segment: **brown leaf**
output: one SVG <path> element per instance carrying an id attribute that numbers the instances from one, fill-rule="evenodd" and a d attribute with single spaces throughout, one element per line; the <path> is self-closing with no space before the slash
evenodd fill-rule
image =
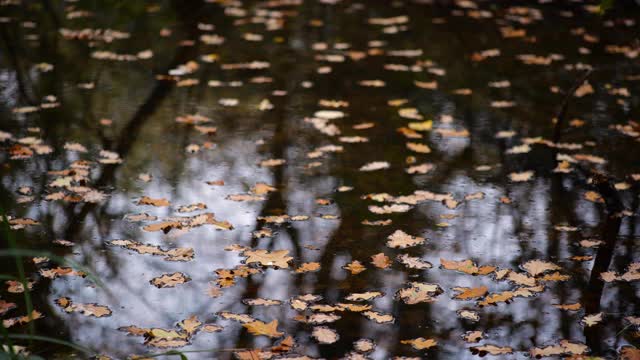
<path id="1" fill-rule="evenodd" d="M 362 265 L 359 261 L 355 260 L 350 263 L 344 266 L 343 265 L 343 269 L 350 271 L 352 275 L 355 275 L 360 273 L 366 270 L 366 267 Z"/>
<path id="2" fill-rule="evenodd" d="M 157 198 L 159 199 L 152 198 L 145 196 L 139 199 L 138 204 L 139 205 L 149 205 L 159 207 L 163 207 L 170 206 L 170 202 L 167 199 L 163 198 Z"/>
<path id="3" fill-rule="evenodd" d="M 386 244 L 388 247 L 395 248 L 400 248 L 402 249 L 414 246 L 423 244 L 425 241 L 425 239 L 421 237 L 412 236 L 406 233 L 401 230 L 397 230 L 389 236 L 388 235 L 388 240 Z"/>
<path id="4" fill-rule="evenodd" d="M 339 337 L 338 333 L 334 330 L 330 328 L 322 326 L 318 326 L 313 328 L 312 335 L 319 343 L 324 344 L 330 344 L 334 343 L 338 341 Z"/>
<path id="5" fill-rule="evenodd" d="M 257 320 L 243 324 L 243 327 L 247 328 L 250 333 L 254 335 L 262 335 L 274 338 L 280 337 L 285 333 L 277 331 L 278 321 L 274 320 L 268 323 Z"/>
<path id="6" fill-rule="evenodd" d="M 196 315 L 192 315 L 192 316 L 176 324 L 188 334 L 188 336 L 191 336 L 197 332 L 200 328 L 202 324 L 197 318 Z"/>
<path id="7" fill-rule="evenodd" d="M 464 341 L 468 343 L 476 343 L 483 339 L 484 335 L 482 331 L 467 331 L 463 336 Z"/>
<path id="8" fill-rule="evenodd" d="M 585 315 L 581 321 L 581 322 L 584 326 L 589 327 L 596 325 L 602 321 L 603 319 L 603 313 L 598 313 L 586 315 Z"/>
<path id="9" fill-rule="evenodd" d="M 436 346 L 437 345 L 437 341 L 433 339 L 426 339 L 421 337 L 419 338 L 408 340 L 401 340 L 402 345 L 403 344 L 408 344 L 412 346 L 414 348 L 418 350 L 425 350 Z"/>
<path id="10" fill-rule="evenodd" d="M 287 250 L 279 250 L 271 251 L 259 249 L 257 250 L 247 250 L 242 253 L 242 255 L 247 257 L 246 261 L 245 259 L 246 264 L 257 263 L 263 266 L 273 266 L 284 269 L 289 267 L 288 262 L 294 259 L 288 255 L 289 251 Z"/>
<path id="11" fill-rule="evenodd" d="M 536 276 L 548 271 L 559 270 L 563 269 L 559 266 L 550 262 L 539 260 L 531 260 L 522 265 L 522 268 L 531 275 L 535 277 Z"/>
<path id="12" fill-rule="evenodd" d="M 505 355 L 513 353 L 513 349 L 510 347 L 501 347 L 494 345 L 489 344 L 470 348 L 471 352 L 475 355 L 484 356 L 487 354 L 496 355 Z"/>
<path id="13" fill-rule="evenodd" d="M 304 263 L 294 271 L 297 273 L 299 273 L 314 272 L 319 271 L 321 267 L 320 263 L 316 262 L 311 262 L 307 263 Z"/>
<path id="14" fill-rule="evenodd" d="M 479 267 L 471 260 L 464 260 L 460 261 L 446 260 L 441 258 L 440 261 L 443 268 L 449 270 L 453 270 L 462 272 L 467 274 L 474 275 L 486 275 L 491 273 L 497 269 L 493 266 L 487 266 Z"/>
<path id="15" fill-rule="evenodd" d="M 375 266 L 379 268 L 384 269 L 390 266 L 392 262 L 391 261 L 389 257 L 388 257 L 383 253 L 379 253 L 372 256 L 371 257 L 372 261 L 370 262 Z"/>
<path id="16" fill-rule="evenodd" d="M 409 287 L 401 289 L 396 293 L 396 297 L 403 300 L 407 304 L 415 304 L 425 302 L 431 302 L 435 301 L 435 297 L 444 292 L 438 284 L 434 284 L 415 282 L 411 282 Z"/>
<path id="17" fill-rule="evenodd" d="M 576 311 L 580 310 L 582 307 L 583 306 L 579 303 L 574 303 L 572 304 L 554 304 L 553 306 L 561 310 Z"/>
<path id="18" fill-rule="evenodd" d="M 187 276 L 180 272 L 169 274 L 164 274 L 159 277 L 154 278 L 149 282 L 153 285 L 159 288 L 170 288 L 174 287 L 179 284 L 183 284 L 192 280 Z"/>
<path id="19" fill-rule="evenodd" d="M 460 287 L 456 287 L 452 290 L 460 292 L 454 296 L 454 299 L 466 300 L 471 299 L 483 297 L 488 293 L 488 289 L 486 286 L 484 286 L 473 288 Z"/>

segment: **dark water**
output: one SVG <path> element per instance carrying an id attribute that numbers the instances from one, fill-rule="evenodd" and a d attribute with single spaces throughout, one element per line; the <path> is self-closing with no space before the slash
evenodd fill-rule
<path id="1" fill-rule="evenodd" d="M 48 251 L 87 266 L 106 286 L 96 286 L 89 277 L 41 278 L 37 269 L 57 266 L 26 261 L 28 275 L 38 280 L 31 293 L 35 308 L 46 316 L 34 321 L 36 333 L 70 341 L 114 358 L 163 351 L 144 345 L 144 338 L 117 330 L 125 326 L 173 329 L 178 322 L 195 314 L 201 322 L 225 327 L 220 333 L 198 332 L 182 350 L 217 349 L 213 352 L 187 354 L 190 359 L 232 358 L 232 349 L 268 348 L 276 340 L 250 334 L 238 323 L 215 315 L 222 311 L 247 314 L 262 321 L 278 320 L 278 330 L 295 337 L 297 345 L 291 353 L 329 359 L 346 357 L 357 339 L 370 338 L 377 344 L 369 359 L 385 359 L 400 356 L 448 359 L 477 359 L 470 347 L 486 344 L 512 347 L 514 353 L 495 358 L 526 358 L 532 348 L 558 344 L 563 339 L 586 344 L 593 355 L 614 359 L 624 346 L 639 345 L 637 328 L 624 318 L 640 315 L 637 281 L 602 282 L 600 272 L 624 273 L 639 257 L 639 205 L 640 151 L 638 117 L 639 95 L 638 35 L 640 7 L 623 1 L 603 17 L 592 12 L 593 2 L 493 2 L 432 4 L 407 1 L 343 1 L 331 4 L 308 0 L 292 3 L 247 1 L 194 2 L 44 1 L 2 2 L 1 12 L 0 95 L 0 130 L 14 137 L 0 142 L 1 205 L 9 217 L 35 219 L 41 224 L 15 231 L 20 247 Z M 453 300 L 454 288 L 487 286 L 490 293 L 517 289 L 516 283 L 439 268 L 442 260 L 466 260 L 523 273 L 521 265 L 534 258 L 558 264 L 568 281 L 536 281 L 545 291 L 492 306 L 478 307 L 475 300 Z M 347 294 L 381 290 L 386 296 L 368 302 L 375 310 L 396 317 L 393 324 L 377 324 L 357 312 L 336 311 L 342 318 L 326 325 L 341 335 L 337 342 L 322 346 L 310 336 L 314 326 L 295 320 L 298 313 L 287 302 L 299 294 L 317 294 L 324 305 L 342 302 Z M 222 290 L 218 298 L 207 296 L 217 269 L 233 268 L 246 258 L 223 248 L 233 244 L 262 249 L 291 251 L 291 269 L 267 268 Z M 185 231 L 151 232 L 141 229 L 150 222 L 127 222 L 124 215 L 144 212 L 159 217 L 178 216 L 178 206 L 204 202 L 217 219 L 231 222 L 234 230 L 219 230 L 209 224 Z M 64 170 L 77 160 L 91 161 L 88 181 L 80 182 L 109 196 L 96 202 L 44 199 L 50 193 L 71 190 L 47 186 L 58 177 L 49 171 Z M 452 209 L 437 201 L 422 201 L 404 213 L 376 215 L 367 206 L 384 204 L 360 198 L 369 193 L 411 195 L 416 189 L 449 194 L 461 204 Z M 106 244 L 114 239 L 129 239 L 166 248 L 194 248 L 192 261 L 172 262 Z M 304 119 L 323 109 L 343 111 L 346 116 L 331 121 L 346 136 L 367 136 L 366 143 L 344 143 L 317 130 Z M 413 282 L 437 283 L 445 291 L 429 303 L 405 304 L 393 294 Z M 398 116 L 398 108 L 415 108 L 434 125 L 421 139 L 407 139 L 395 129 L 416 121 Z M 62 311 L 53 301 L 67 296 L 75 303 L 96 303 L 110 307 L 113 316 L 98 318 Z M 552 121 L 570 88 L 583 75 L 585 63 L 596 70 L 587 77 L 595 92 L 570 98 L 559 128 Z M 36 137 L 53 152 L 11 160 L 11 148 L 24 137 Z M 402 250 L 386 247 L 386 237 L 397 230 L 427 238 L 426 244 Z M 130 35 L 123 39 L 70 39 L 67 31 L 86 29 L 114 29 Z M 277 188 L 255 203 L 226 200 L 227 195 L 246 193 L 259 181 Z M 583 145 L 581 149 L 565 149 L 534 143 L 528 153 L 510 154 L 507 150 L 537 136 L 551 141 Z M 216 135 L 203 135 L 192 126 L 176 122 L 176 117 L 196 113 L 210 118 Z M 606 163 L 575 160 L 572 173 L 555 173 L 557 154 L 600 156 Z M 148 283 L 153 277 L 181 271 L 192 279 L 174 288 L 157 288 Z M 126 61 L 94 59 L 95 50 L 134 55 L 150 48 L 153 57 Z M 46 358 L 71 357 L 65 347 L 36 342 L 31 351 Z M 432 270 L 408 269 L 393 259 L 404 252 L 432 263 Z M 309 220 L 267 225 L 257 217 L 282 214 L 310 216 Z M 19 304 L 3 318 L 26 314 L 23 297 L 2 289 L 0 299 Z M 427 174 L 406 174 L 408 156 L 435 165 Z M 437 347 L 419 351 L 399 341 L 420 337 L 436 339 Z M 240 300 L 260 297 L 284 301 L 280 306 L 245 306 Z M 192 73 L 165 79 L 171 70 L 192 60 L 200 66 Z M 387 270 L 371 266 L 370 256 L 383 252 L 394 262 Z M 345 150 L 309 159 L 308 152 L 333 143 Z M 138 206 L 140 196 L 168 199 L 170 207 Z M 368 19 L 408 16 L 406 24 L 370 25 Z M 548 58 L 545 65 L 526 65 L 516 57 L 524 53 Z M 298 275 L 292 270 L 304 262 L 320 262 L 320 271 Z M 267 61 L 266 69 L 226 69 L 223 65 Z M 102 149 L 119 153 L 121 164 L 98 163 Z M 373 161 L 388 161 L 389 169 L 363 173 L 358 168 Z M 468 344 L 460 336 L 475 329 L 486 333 L 478 344 Z M 368 270 L 353 276 L 341 267 L 358 259 Z M 432 150 L 428 155 L 408 150 L 405 142 L 426 143 Z M 602 321 L 590 328 L 580 323 L 584 315 L 603 313 Z M 334 110 L 318 103 L 320 99 L 347 101 L 350 106 Z M 218 34 L 225 43 L 213 46 L 198 40 L 202 34 Z M 526 37 L 504 38 L 500 28 L 526 29 Z M 474 62 L 472 54 L 498 48 L 501 55 Z M 507 174 L 533 170 L 532 180 L 512 182 Z M 455 315 L 458 309 L 477 310 L 480 319 L 476 322 Z M 275 232 L 272 238 L 255 239 L 251 233 L 265 226 Z M 437 129 L 468 130 L 468 137 L 443 136 Z M 606 203 L 586 201 L 586 191 L 600 191 Z M 13 260 L 2 259 L 1 273 L 16 274 Z M 414 71 L 389 71 L 384 64 L 414 65 Z M 417 57 L 392 56 L 395 50 L 423 50 Z M 261 160 L 286 159 L 284 166 L 260 167 Z M 579 246 L 584 238 L 604 241 L 597 249 Z M 581 303 L 579 311 L 562 311 L 551 305 Z M 363 226 L 364 219 L 394 221 L 388 226 Z M 88 153 L 65 150 L 64 143 L 81 143 Z M 361 80 L 384 80 L 385 87 L 362 87 Z M 437 90 L 415 87 L 414 81 L 437 82 Z M 60 105 L 26 113 L 24 108 L 44 103 Z M 514 101 L 514 107 L 492 108 L 492 101 Z M 606 175 L 604 182 L 590 180 L 592 168 Z M 344 55 L 344 62 L 326 61 L 318 55 Z M 463 201 L 465 194 L 485 193 L 482 200 Z M 22 186 L 32 187 L 32 200 L 17 192 Z M 496 132 L 515 130 L 514 137 L 497 139 Z M 220 99 L 238 99 L 237 106 L 221 106 Z M 183 79 L 198 79 L 196 86 L 178 86 Z M 358 131 L 351 126 L 370 122 L 376 126 Z M 494 88 L 488 83 L 506 80 L 510 87 Z M 268 99 L 274 109 L 259 110 L 262 99 Z M 392 99 L 408 100 L 397 108 L 387 104 Z M 137 179 L 142 172 L 153 175 L 150 183 Z M 25 325 L 10 328 L 10 332 L 29 332 Z M 217 54 L 215 63 L 201 60 L 207 54 Z M 55 245 L 57 238 L 73 242 L 72 246 Z M 612 53 L 610 46 L 628 47 L 621 53 Z M 456 89 L 472 89 L 471 95 L 455 94 Z M 202 148 L 194 154 L 186 150 L 194 143 Z M 593 256 L 592 260 L 576 261 L 573 256 Z M 327 206 L 316 203 L 318 198 L 332 200 Z M 224 187 L 206 184 L 223 179 Z M 627 126 L 626 135 L 614 126 Z M 330 65 L 331 73 L 317 72 Z M 576 227 L 568 232 L 557 226 Z"/>

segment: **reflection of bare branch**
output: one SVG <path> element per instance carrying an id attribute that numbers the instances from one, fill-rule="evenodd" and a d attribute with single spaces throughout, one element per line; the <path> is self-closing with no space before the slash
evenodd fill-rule
<path id="1" fill-rule="evenodd" d="M 604 282 L 601 278 L 602 273 L 608 271 L 614 252 L 622 219 L 619 213 L 625 208 L 616 189 L 606 176 L 601 174 L 596 174 L 593 178 L 593 182 L 598 191 L 603 197 L 606 206 L 607 216 L 602 231 L 602 238 L 605 243 L 601 245 L 596 254 L 594 262 L 586 291 L 583 294 L 583 302 L 586 314 L 594 314 L 600 312 L 601 300 L 604 288 Z M 584 330 L 587 344 L 591 349 L 594 354 L 601 354 L 602 350 L 602 335 L 597 327 L 592 327 L 586 326 Z"/>

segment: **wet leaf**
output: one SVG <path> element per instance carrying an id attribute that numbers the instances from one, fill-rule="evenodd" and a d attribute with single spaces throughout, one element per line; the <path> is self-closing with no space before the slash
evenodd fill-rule
<path id="1" fill-rule="evenodd" d="M 287 250 L 277 250 L 273 251 L 261 250 L 246 250 L 241 254 L 248 258 L 245 260 L 246 264 L 257 263 L 263 266 L 273 266 L 284 269 L 289 267 L 288 262 L 294 259 L 288 255 L 289 251 Z"/>
<path id="2" fill-rule="evenodd" d="M 338 341 L 339 337 L 338 333 L 334 330 L 327 327 L 314 327 L 312 332 L 312 336 L 321 344 L 330 344 L 334 343 Z"/>
<path id="3" fill-rule="evenodd" d="M 36 320 L 44 317 L 43 314 L 36 310 L 32 310 L 32 312 L 28 315 L 11 318 L 5 319 L 2 320 L 2 324 L 5 328 L 9 328 L 16 325 L 20 325 L 28 323 L 34 320 Z"/>
<path id="4" fill-rule="evenodd" d="M 454 299 L 467 300 L 476 298 L 480 298 L 486 295 L 489 289 L 485 286 L 473 288 L 460 287 L 456 287 L 451 290 L 459 292 L 454 297 Z"/>
<path id="5" fill-rule="evenodd" d="M 531 275 L 535 277 L 535 276 L 539 275 L 548 271 L 557 270 L 561 270 L 562 268 L 555 264 L 548 262 L 540 260 L 531 260 L 522 265 L 523 269 Z"/>
<path id="6" fill-rule="evenodd" d="M 472 353 L 481 356 L 488 354 L 497 356 L 498 355 L 505 355 L 513 353 L 513 349 L 506 346 L 502 347 L 490 344 L 485 345 L 472 347 L 470 349 Z"/>
<path id="7" fill-rule="evenodd" d="M 433 339 L 426 339 L 421 337 L 419 338 L 408 340 L 401 340 L 402 345 L 403 344 L 408 344 L 412 346 L 414 348 L 418 350 L 424 350 L 429 349 L 436 346 L 437 345 L 437 341 Z"/>
<path id="8" fill-rule="evenodd" d="M 440 286 L 436 284 L 423 283 L 417 282 L 411 282 L 408 287 L 400 290 L 396 293 L 396 297 L 402 300 L 407 304 L 416 304 L 426 302 L 433 302 L 436 300 L 435 297 L 444 292 Z"/>
<path id="9" fill-rule="evenodd" d="M 462 309 L 456 312 L 459 317 L 475 322 L 479 321 L 480 319 L 478 312 L 472 310 Z"/>
<path id="10" fill-rule="evenodd" d="M 62 308 L 65 312 L 69 313 L 76 312 L 80 313 L 85 316 L 91 316 L 99 318 L 111 316 L 112 312 L 107 306 L 95 304 L 87 304 L 73 303 L 70 299 L 66 297 L 62 297 L 55 300 L 56 304 Z"/>
<path id="11" fill-rule="evenodd" d="M 153 285 L 159 288 L 171 288 L 176 286 L 180 284 L 183 284 L 192 280 L 183 273 L 177 272 L 176 273 L 166 274 L 160 276 L 152 279 L 150 282 Z"/>
<path id="12" fill-rule="evenodd" d="M 471 260 L 453 261 L 455 260 L 446 260 L 441 258 L 440 260 L 442 268 L 449 270 L 453 270 L 462 272 L 467 274 L 474 275 L 486 275 L 491 273 L 497 269 L 492 266 L 485 266 L 479 267 Z"/>
<path id="13" fill-rule="evenodd" d="M 243 325 L 251 334 L 256 335 L 262 335 L 274 338 L 281 337 L 284 333 L 277 331 L 278 321 L 273 319 L 271 322 L 267 323 L 257 320 L 245 323 Z"/>
<path id="14" fill-rule="evenodd" d="M 595 313 L 597 314 L 593 314 L 585 315 L 581 321 L 581 322 L 585 327 L 589 327 L 594 326 L 600 323 L 603 319 L 603 313 Z"/>
<path id="15" fill-rule="evenodd" d="M 350 301 L 369 301 L 374 299 L 380 297 L 384 296 L 384 293 L 376 291 L 368 291 L 370 292 L 358 293 L 353 293 L 344 298 L 347 300 Z"/>
<path id="16" fill-rule="evenodd" d="M 401 254 L 396 257 L 396 260 L 404 265 L 408 268 L 415 269 L 419 269 L 423 270 L 432 268 L 433 266 L 432 264 L 421 259 L 416 257 L 412 257 L 406 254 Z"/>
<path id="17" fill-rule="evenodd" d="M 163 207 L 170 206 L 170 204 L 168 200 L 164 198 L 152 198 L 145 196 L 144 196 L 138 200 L 138 205 L 149 205 L 159 207 Z"/>
<path id="18" fill-rule="evenodd" d="M 345 269 L 351 272 L 352 276 L 360 273 L 366 270 L 366 267 L 362 265 L 359 261 L 355 260 L 350 263 L 342 267 Z"/>
<path id="19" fill-rule="evenodd" d="M 395 319 L 392 315 L 388 314 L 384 314 L 376 311 L 365 311 L 361 313 L 367 318 L 381 324 L 390 323 L 394 322 L 396 320 Z"/>
<path id="20" fill-rule="evenodd" d="M 388 235 L 388 240 L 386 244 L 388 247 L 395 248 L 400 248 L 402 249 L 423 244 L 424 244 L 425 240 L 424 238 L 413 236 L 407 234 L 401 230 L 397 230 L 389 236 Z"/>
<path id="21" fill-rule="evenodd" d="M 467 331 L 463 336 L 463 340 L 468 343 L 476 343 L 483 339 L 485 334 L 481 331 Z"/>
<path id="22" fill-rule="evenodd" d="M 392 263 L 392 261 L 383 253 L 379 253 L 372 256 L 371 257 L 372 260 L 371 263 L 378 268 L 383 269 L 388 268 Z"/>

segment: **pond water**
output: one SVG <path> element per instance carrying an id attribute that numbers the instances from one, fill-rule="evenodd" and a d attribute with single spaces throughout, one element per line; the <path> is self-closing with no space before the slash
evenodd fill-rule
<path id="1" fill-rule="evenodd" d="M 2 1 L 0 8 L 0 139 L 1 205 L 14 230 L 2 234 L 2 245 L 37 251 L 23 258 L 34 308 L 43 318 L 11 320 L 28 313 L 20 284 L 9 281 L 0 290 L 0 313 L 9 332 L 41 335 L 66 341 L 113 359 L 179 350 L 191 359 L 325 358 L 373 359 L 408 358 L 454 359 L 582 356 L 639 358 L 640 218 L 639 31 L 640 9 L 634 2 L 617 1 L 606 14 L 598 13 L 598 3 L 578 1 L 353 1 L 349 0 L 195 1 Z M 42 358 L 87 358 L 92 355 L 44 341 L 15 341 Z M 4 256 L 0 273 L 18 276 L 15 260 Z"/>

